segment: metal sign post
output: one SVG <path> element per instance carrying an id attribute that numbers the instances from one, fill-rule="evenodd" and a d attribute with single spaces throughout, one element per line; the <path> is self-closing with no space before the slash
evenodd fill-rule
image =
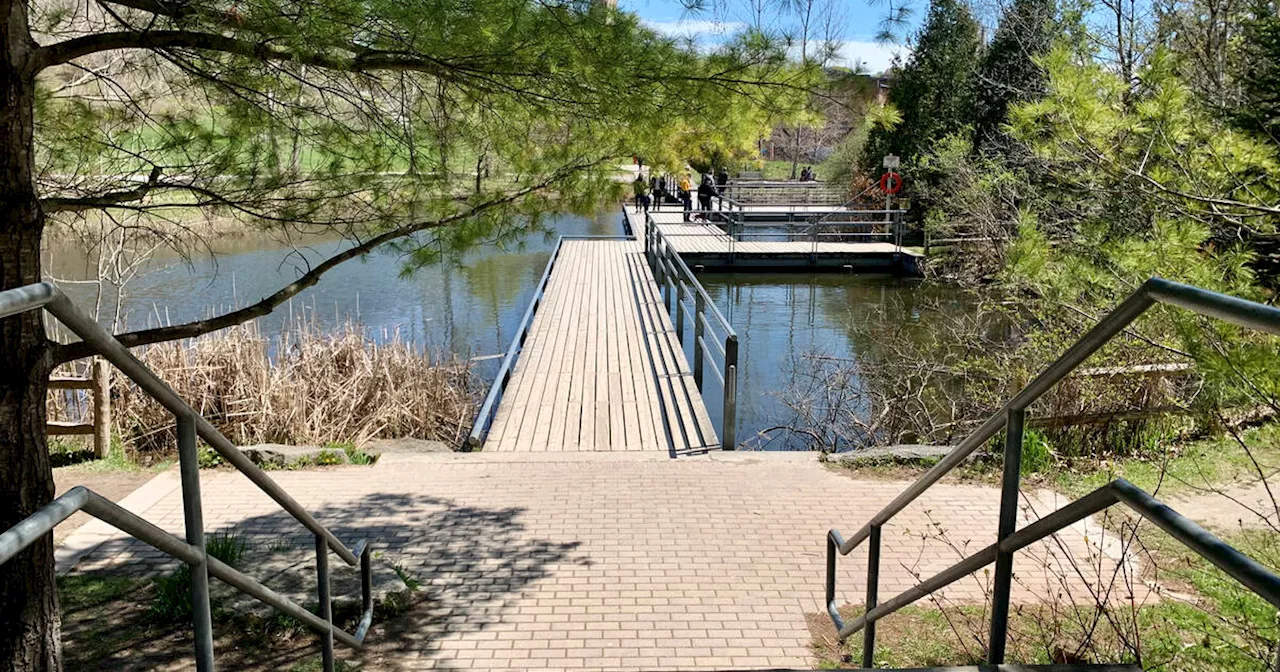
<path id="1" fill-rule="evenodd" d="M 883 161 L 883 167 L 890 171 L 895 171 L 900 165 L 900 159 L 899 155 L 889 154 L 884 156 Z M 886 223 L 890 221 L 890 216 L 892 193 L 886 189 L 885 216 Z"/>

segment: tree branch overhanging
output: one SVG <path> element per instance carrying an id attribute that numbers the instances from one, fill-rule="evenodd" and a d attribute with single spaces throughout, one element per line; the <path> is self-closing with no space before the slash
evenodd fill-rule
<path id="1" fill-rule="evenodd" d="M 433 59 L 397 53 L 363 49 L 350 44 L 346 49 L 355 56 L 339 57 L 302 53 L 272 46 L 265 42 L 255 42 L 220 34 L 190 30 L 142 30 L 107 32 L 83 36 L 59 42 L 40 48 L 37 53 L 37 70 L 67 63 L 85 56 L 103 52 L 136 49 L 190 49 L 225 53 L 265 61 L 283 61 L 335 70 L 360 73 L 380 70 L 391 71 L 420 71 L 444 78 L 451 70 Z"/>
<path id="2" fill-rule="evenodd" d="M 530 195 L 550 190 L 569 175 L 599 166 L 618 157 L 607 157 L 562 168 L 539 182 L 501 197 L 474 206 L 463 212 L 431 221 L 410 223 L 382 233 L 334 255 L 313 267 L 297 279 L 255 303 L 214 317 L 180 324 L 118 334 L 114 337 L 128 348 L 198 336 L 241 324 L 269 314 L 276 308 L 319 281 L 325 273 L 345 262 L 365 255 L 383 245 L 418 232 L 443 227 L 500 207 L 512 204 Z M 94 351 L 82 341 L 54 346 L 53 361 L 59 364 L 93 355 Z"/>
<path id="3" fill-rule="evenodd" d="M 68 212 L 80 212 L 133 202 L 141 200 L 151 191 L 158 186 L 162 171 L 161 167 L 156 166 L 152 170 L 147 180 L 136 188 L 106 193 L 95 196 L 78 198 L 66 197 L 52 197 L 41 199 L 40 204 L 42 209 L 45 213 Z"/>

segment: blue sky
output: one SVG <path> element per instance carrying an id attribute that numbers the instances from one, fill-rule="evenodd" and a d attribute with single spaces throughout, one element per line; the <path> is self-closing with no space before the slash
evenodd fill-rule
<path id="1" fill-rule="evenodd" d="M 747 0 L 713 0 L 706 10 L 691 12 L 678 0 L 619 0 L 619 7 L 637 14 L 654 28 L 667 34 L 692 37 L 704 45 L 712 46 L 745 25 L 749 15 Z M 867 73 L 879 73 L 888 67 L 895 52 L 906 53 L 902 46 L 877 43 L 875 36 L 887 9 L 881 4 L 871 5 L 865 0 L 829 0 L 841 19 L 839 58 L 841 65 L 851 66 L 855 60 L 860 61 Z M 777 9 L 776 5 L 769 13 L 768 25 L 780 30 L 789 30 L 795 20 Z"/>

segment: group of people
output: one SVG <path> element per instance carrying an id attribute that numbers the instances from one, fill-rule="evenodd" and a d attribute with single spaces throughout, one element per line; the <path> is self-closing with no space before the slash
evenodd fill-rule
<path id="1" fill-rule="evenodd" d="M 812 167 L 807 166 L 800 172 L 800 181 L 805 182 L 817 181 L 816 175 Z"/>
<path id="2" fill-rule="evenodd" d="M 714 181 L 711 174 L 703 174 L 695 192 L 689 172 L 685 172 L 673 180 L 671 175 L 660 176 L 653 174 L 646 180 L 643 174 L 638 174 L 633 184 L 636 212 L 649 212 L 651 205 L 655 210 L 672 195 L 673 185 L 675 198 L 683 207 L 683 221 L 687 222 L 696 219 L 706 220 L 712 208 L 712 199 L 720 194 L 721 188 L 728 184 L 728 171 L 722 168 L 716 173 Z M 698 203 L 698 210 L 695 214 L 692 206 L 695 193 Z"/>

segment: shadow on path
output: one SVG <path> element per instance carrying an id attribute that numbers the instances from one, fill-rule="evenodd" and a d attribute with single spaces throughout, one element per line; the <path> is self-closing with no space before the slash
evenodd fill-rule
<path id="1" fill-rule="evenodd" d="M 340 659 L 362 658 L 376 670 L 420 667 L 441 652 L 439 641 L 444 633 L 481 631 L 501 622 L 504 614 L 515 613 L 510 605 L 531 583 L 555 574 L 559 568 L 591 566 L 588 558 L 575 552 L 582 542 L 530 538 L 520 518 L 525 508 L 481 508 L 427 495 L 376 493 L 352 501 L 311 509 L 315 516 L 349 546 L 367 537 L 374 552 L 375 590 L 381 595 L 410 588 L 395 609 L 381 609 L 362 656 L 339 650 Z M 191 665 L 190 625 L 166 626 L 148 622 L 146 602 L 151 599 L 151 590 L 136 590 L 115 600 L 83 610 L 69 618 L 64 638 L 70 669 L 147 669 Z M 283 511 L 249 518 L 211 533 L 233 531 L 246 547 L 240 570 L 315 610 L 314 537 Z M 222 616 L 214 626 L 219 665 L 228 669 L 286 669 L 295 662 L 319 655 L 313 636 L 295 637 L 293 642 L 263 641 L 262 633 L 245 631 L 245 619 Z M 73 573 L 80 577 L 107 578 L 124 574 L 154 576 L 175 567 L 177 563 L 133 539 L 114 539 L 93 550 L 92 558 L 119 558 L 121 562 Z M 335 599 L 359 604 L 358 571 L 331 554 Z M 345 609 L 346 621 L 343 628 L 354 628 L 355 610 Z M 141 557 L 144 563 L 120 564 Z"/>

